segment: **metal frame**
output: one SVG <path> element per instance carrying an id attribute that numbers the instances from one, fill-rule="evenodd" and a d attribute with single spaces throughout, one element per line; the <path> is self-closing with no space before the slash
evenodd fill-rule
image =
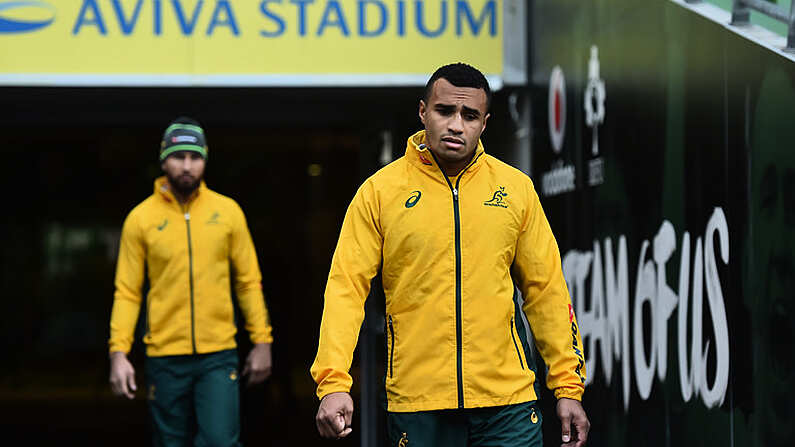
<path id="1" fill-rule="evenodd" d="M 734 0 L 733 3 L 731 24 L 735 26 L 745 26 L 750 24 L 750 11 L 754 10 L 787 24 L 788 26 L 787 45 L 784 51 L 795 52 L 795 1 L 791 2 L 789 13 L 780 6 L 772 4 L 763 0 Z M 693 0 L 685 0 L 692 4 Z"/>

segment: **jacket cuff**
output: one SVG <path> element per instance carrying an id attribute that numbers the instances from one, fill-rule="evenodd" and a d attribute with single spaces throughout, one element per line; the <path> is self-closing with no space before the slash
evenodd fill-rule
<path id="1" fill-rule="evenodd" d="M 321 386 L 317 388 L 316 394 L 319 400 L 322 400 L 326 395 L 331 394 L 337 392 L 343 392 L 350 393 L 350 386 L 346 386 L 343 384 L 336 383 L 338 384 L 329 384 Z"/>
<path id="2" fill-rule="evenodd" d="M 583 388 L 579 387 L 559 387 L 554 390 L 554 394 L 556 399 L 567 398 L 579 401 L 582 401 L 582 396 L 584 392 Z"/>
<path id="3" fill-rule="evenodd" d="M 129 353 L 131 346 L 124 343 L 112 341 L 110 343 L 109 341 L 109 346 L 108 353 L 110 354 L 114 352 L 122 352 L 125 354 L 129 354 Z"/>
<path id="4" fill-rule="evenodd" d="M 273 343 L 272 329 L 270 327 L 266 327 L 264 331 L 256 333 L 250 333 L 250 340 L 253 344 L 264 343 Z"/>

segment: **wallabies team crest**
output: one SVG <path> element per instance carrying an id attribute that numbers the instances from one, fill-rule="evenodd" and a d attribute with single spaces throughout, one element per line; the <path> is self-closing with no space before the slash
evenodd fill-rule
<path id="1" fill-rule="evenodd" d="M 486 206 L 493 206 L 497 207 L 508 208 L 508 204 L 504 199 L 509 195 L 505 191 L 505 187 L 499 185 L 497 189 L 493 194 L 492 198 L 482 203 Z"/>

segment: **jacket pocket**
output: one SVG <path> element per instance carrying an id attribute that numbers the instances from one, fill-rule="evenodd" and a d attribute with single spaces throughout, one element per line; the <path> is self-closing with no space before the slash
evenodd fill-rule
<path id="1" fill-rule="evenodd" d="M 516 349 L 517 356 L 518 356 L 521 368 L 524 370 L 524 365 L 519 347 L 517 343 L 516 336 L 514 328 L 514 324 L 515 320 L 513 316 L 510 321 L 510 326 L 509 328 L 515 349 Z"/>
<path id="2" fill-rule="evenodd" d="M 388 314 L 388 326 L 390 341 L 389 357 L 388 366 L 388 374 L 389 378 L 393 378 L 393 365 L 395 345 L 395 336 L 392 316 Z"/>

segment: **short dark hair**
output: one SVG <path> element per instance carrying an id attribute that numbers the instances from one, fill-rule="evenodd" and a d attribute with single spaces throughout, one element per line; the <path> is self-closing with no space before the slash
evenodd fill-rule
<path id="1" fill-rule="evenodd" d="M 492 93 L 487 80 L 483 74 L 477 69 L 467 64 L 459 62 L 442 66 L 436 70 L 426 84 L 423 99 L 427 104 L 434 84 L 439 79 L 445 79 L 453 85 L 457 87 L 466 87 L 480 89 L 484 90 L 487 100 L 487 110 L 489 109 L 492 97 Z"/>

